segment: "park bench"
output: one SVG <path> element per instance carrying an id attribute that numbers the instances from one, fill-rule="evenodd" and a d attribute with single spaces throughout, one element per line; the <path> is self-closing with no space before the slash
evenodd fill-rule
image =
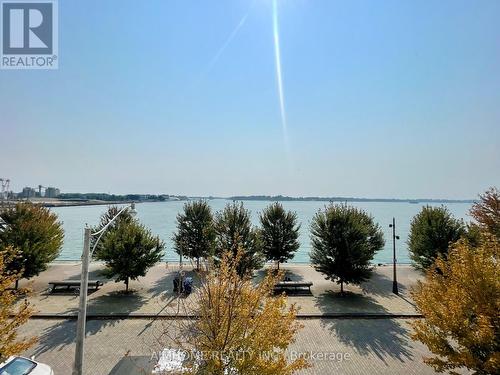
<path id="1" fill-rule="evenodd" d="M 285 281 L 281 281 L 283 282 L 278 282 L 274 287 L 274 291 L 277 295 L 278 294 L 283 292 L 288 293 L 292 290 L 296 295 L 300 292 L 306 292 L 308 291 L 310 295 L 311 293 L 311 286 L 314 284 L 311 282 L 303 282 Z"/>
<path id="2" fill-rule="evenodd" d="M 79 288 L 81 283 L 80 281 L 74 280 L 68 280 L 64 281 L 52 281 L 48 284 L 52 286 L 51 292 L 55 292 L 56 288 L 61 287 L 65 287 L 67 291 L 68 290 L 72 288 Z M 89 289 L 93 289 L 97 291 L 99 287 L 103 285 L 102 281 L 96 280 L 89 280 L 87 284 Z"/>

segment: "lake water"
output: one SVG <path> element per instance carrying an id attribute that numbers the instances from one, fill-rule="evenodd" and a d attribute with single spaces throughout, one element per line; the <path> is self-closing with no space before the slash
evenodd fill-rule
<path id="1" fill-rule="evenodd" d="M 410 263 L 406 242 L 412 217 L 419 212 L 423 204 L 417 204 L 394 202 L 361 202 L 351 204 L 364 210 L 373 216 L 383 230 L 386 243 L 384 248 L 374 256 L 374 263 L 392 263 L 392 230 L 389 226 L 395 216 L 397 232 L 401 239 L 397 243 L 397 257 L 399 263 Z M 96 225 L 99 221 L 100 215 L 107 210 L 107 206 L 99 206 L 61 207 L 52 209 L 59 217 L 63 224 L 65 232 L 65 241 L 59 260 L 76 260 L 81 258 L 83 243 L 83 229 L 86 223 L 90 225 Z M 141 203 L 136 205 L 137 218 L 155 234 L 165 241 L 166 245 L 164 258 L 169 261 L 177 261 L 178 257 L 173 250 L 172 235 L 176 228 L 176 215 L 182 210 L 184 202 L 173 201 L 169 202 L 163 202 Z M 310 247 L 309 233 L 310 223 L 317 210 L 323 208 L 327 202 L 291 202 L 282 202 L 285 209 L 295 211 L 302 225 L 300 235 L 300 247 L 291 263 L 308 263 Z M 244 206 L 251 211 L 253 224 L 257 225 L 260 212 L 272 202 L 264 201 L 245 201 Z M 454 216 L 469 221 L 468 211 L 472 205 L 468 203 L 450 203 L 446 205 Z M 216 199 L 208 201 L 214 211 L 222 210 L 229 201 L 222 199 Z"/>

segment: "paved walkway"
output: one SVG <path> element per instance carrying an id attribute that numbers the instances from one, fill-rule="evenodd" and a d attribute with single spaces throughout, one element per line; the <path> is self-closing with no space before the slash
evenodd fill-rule
<path id="1" fill-rule="evenodd" d="M 366 320 L 362 319 L 309 319 L 303 321 L 304 327 L 298 334 L 296 342 L 290 346 L 289 355 L 310 354 L 313 367 L 301 372 L 300 375 L 358 375 L 362 374 L 381 375 L 428 375 L 435 374 L 433 370 L 422 362 L 422 357 L 430 354 L 423 345 L 410 339 L 409 320 L 387 319 Z M 147 374 L 158 351 L 165 347 L 169 347 L 170 340 L 160 335 L 164 332 L 176 332 L 175 322 L 169 321 L 134 319 L 124 320 L 92 320 L 88 322 L 85 352 L 85 375 L 132 375 Z M 74 359 L 76 322 L 72 320 L 32 320 L 22 327 L 23 333 L 40 336 L 39 344 L 25 353 L 26 356 L 35 355 L 37 360 L 49 364 L 54 370 L 56 375 L 71 374 L 71 367 Z"/>
<path id="2" fill-rule="evenodd" d="M 399 297 L 392 293 L 392 268 L 387 266 L 377 267 L 370 281 L 360 286 L 347 286 L 348 296 L 338 297 L 339 285 L 326 280 L 311 267 L 306 265 L 287 265 L 288 274 L 293 280 L 313 281 L 312 296 L 289 297 L 289 302 L 299 304 L 302 315 L 310 318 L 300 318 L 305 327 L 298 333 L 296 342 L 291 345 L 289 355 L 311 355 L 312 368 L 302 371 L 301 375 L 348 375 L 369 374 L 394 375 L 403 373 L 407 375 L 431 375 L 435 372 L 422 362 L 422 357 L 430 354 L 423 345 L 411 340 L 410 319 L 391 319 L 390 314 L 416 314 L 409 295 L 409 290 L 421 276 L 409 266 L 400 266 L 398 273 L 401 293 Z M 181 304 L 188 314 L 192 297 L 178 300 L 172 292 L 172 280 L 177 270 L 163 264 L 152 268 L 145 277 L 130 283 L 134 293 L 127 295 L 122 294 L 124 284 L 109 281 L 98 291 L 89 295 L 89 314 L 107 314 L 107 319 L 88 320 L 85 353 L 86 375 L 135 375 L 147 373 L 161 349 L 170 346 L 171 340 L 181 323 L 179 320 L 138 318 L 137 313 L 156 317 L 176 314 L 175 307 Z M 70 374 L 74 357 L 76 324 L 75 320 L 78 298 L 76 294 L 50 294 L 47 289 L 49 280 L 80 279 L 80 265 L 67 264 L 54 264 L 45 272 L 33 280 L 34 295 L 32 300 L 40 315 L 38 319 L 33 319 L 20 328 L 22 335 L 38 335 L 39 343 L 24 354 L 28 356 L 35 355 L 37 359 L 50 365 L 57 375 Z M 379 314 L 387 316 L 381 319 L 340 319 L 324 318 L 329 314 Z M 103 265 L 91 264 L 91 279 L 102 278 L 99 273 Z M 136 315 L 136 319 L 117 319 L 112 317 L 117 314 L 126 315 Z M 60 317 L 50 319 L 40 318 L 44 313 Z"/>
<path id="3" fill-rule="evenodd" d="M 313 316 L 346 314 L 417 315 L 409 295 L 409 289 L 422 276 L 409 265 L 398 266 L 398 278 L 400 290 L 399 296 L 392 293 L 392 267 L 386 266 L 376 267 L 372 278 L 360 286 L 349 285 L 344 288 L 349 294 L 343 297 L 338 296 L 339 287 L 336 283 L 326 280 L 309 265 L 286 265 L 287 274 L 292 280 L 313 282 L 312 295 L 304 296 L 289 296 L 289 303 L 296 303 L 300 308 L 300 314 Z M 177 271 L 175 267 L 160 264 L 152 268 L 146 276 L 130 283 L 130 287 L 135 293 L 123 294 L 124 284 L 105 279 L 99 274 L 103 267 L 101 264 L 93 263 L 90 268 L 90 279 L 99 279 L 105 282 L 104 286 L 88 296 L 88 314 L 116 316 L 131 315 L 165 315 L 181 313 L 189 315 L 191 311 L 190 307 L 193 301 L 193 296 L 179 300 L 172 290 L 173 280 Z M 76 263 L 55 263 L 50 266 L 48 270 L 32 280 L 34 294 L 30 299 L 39 315 L 76 316 L 79 296 L 75 293 L 50 293 L 47 282 L 55 280 L 80 280 L 80 265 Z M 26 285 L 27 281 L 23 280 L 20 285 Z M 190 275 L 196 276 L 193 272 L 189 271 Z M 258 277 L 262 275 L 264 271 L 260 271 Z"/>

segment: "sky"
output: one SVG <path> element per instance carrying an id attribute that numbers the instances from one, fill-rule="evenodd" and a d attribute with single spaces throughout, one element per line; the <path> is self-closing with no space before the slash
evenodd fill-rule
<path id="1" fill-rule="evenodd" d="M 495 0 L 385 1 L 278 0 L 273 11 L 273 0 L 147 0 L 59 1 L 59 69 L 50 71 L 0 70 L 0 177 L 9 178 L 14 192 L 25 186 L 57 186 L 64 192 L 144 193 L 228 196 L 257 194 L 276 195 L 471 199 L 490 186 L 500 186 L 500 2 Z"/>

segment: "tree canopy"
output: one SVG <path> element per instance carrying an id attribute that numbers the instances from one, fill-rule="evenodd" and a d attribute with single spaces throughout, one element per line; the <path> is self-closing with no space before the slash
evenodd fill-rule
<path id="1" fill-rule="evenodd" d="M 11 262 L 9 266 L 21 278 L 30 278 L 37 275 L 46 269 L 48 264 L 57 258 L 63 245 L 64 236 L 64 232 L 56 214 L 51 212 L 48 208 L 30 203 L 19 203 L 14 207 L 2 213 L 2 217 L 8 227 L 5 230 L 0 232 L 0 248 L 5 249 L 9 247 L 19 252 L 20 256 Z"/>
<path id="2" fill-rule="evenodd" d="M 206 257 L 213 253 L 215 242 L 215 231 L 213 227 L 213 216 L 210 207 L 206 201 L 201 201 L 185 202 L 183 212 L 177 215 L 177 230 L 173 237 L 174 248 L 177 253 L 188 257 L 197 259 L 197 269 L 199 269 L 199 258 Z"/>
<path id="3" fill-rule="evenodd" d="M 472 206 L 470 213 L 477 223 L 478 226 L 484 231 L 493 234 L 500 240 L 500 191 L 496 188 L 492 187 L 483 194 L 479 195 L 480 200 Z"/>
<path id="4" fill-rule="evenodd" d="M 421 269 L 426 269 L 431 266 L 438 255 L 446 255 L 451 244 L 457 241 L 466 234 L 465 226 L 463 222 L 454 218 L 446 207 L 442 206 L 440 207 L 424 206 L 420 212 L 412 219 L 410 229 L 408 240 L 408 245 L 410 256 L 413 261 L 416 268 Z"/>
<path id="5" fill-rule="evenodd" d="M 250 212 L 244 208 L 242 203 L 234 202 L 225 206 L 223 211 L 217 212 L 214 225 L 216 237 L 215 257 L 220 259 L 225 252 L 230 250 L 235 256 L 239 249 L 244 252 L 240 259 L 239 270 L 241 275 L 252 272 L 254 270 L 260 268 L 263 264 L 263 258 L 261 252 L 261 246 L 258 229 L 252 227 L 250 217 Z"/>
<path id="6" fill-rule="evenodd" d="M 434 356 L 429 358 L 425 358 L 425 362 L 432 366 L 437 372 L 448 371 L 464 367 L 479 375 L 500 373 L 500 243 L 493 235 L 486 235 L 477 248 L 473 247 L 464 239 L 454 244 L 446 257 L 439 255 L 434 263 L 428 270 L 424 282 L 419 282 L 412 295 L 418 310 L 426 319 L 414 321 L 413 326 L 415 331 L 414 338 L 425 344 Z"/>
<path id="7" fill-rule="evenodd" d="M 360 209 L 344 204 L 330 204 L 321 211 L 317 212 L 312 221 L 311 228 L 311 241 L 312 249 L 310 255 L 311 262 L 316 270 L 324 274 L 326 278 L 340 284 L 342 294 L 344 284 L 353 283 L 359 283 L 368 279 L 371 274 L 371 267 L 370 262 L 373 258 L 375 253 L 384 247 L 383 235 L 378 225 L 374 221 L 372 217 Z"/>
<path id="8" fill-rule="evenodd" d="M 96 259 L 103 246 L 104 241 L 101 241 L 121 224 L 124 223 L 129 223 L 133 222 L 133 216 L 130 210 L 125 210 L 118 216 L 114 222 L 110 224 L 99 241 L 96 241 L 100 238 L 92 235 L 91 240 L 91 249 L 95 249 L 92 255 Z M 99 224 L 95 226 L 91 229 L 92 233 L 98 232 L 104 228 L 123 208 L 113 205 L 108 207 L 107 211 L 101 215 Z"/>
<path id="9" fill-rule="evenodd" d="M 300 246 L 298 241 L 300 226 L 297 222 L 297 214 L 293 212 L 285 211 L 281 203 L 275 202 L 267 207 L 260 216 L 261 230 L 262 250 L 267 260 L 271 260 L 277 262 L 279 270 L 279 262 L 285 262 L 292 258 Z"/>
<path id="10" fill-rule="evenodd" d="M 106 233 L 101 239 L 102 243 L 95 257 L 99 260 L 104 261 L 106 266 L 104 273 L 108 278 L 114 278 L 116 282 L 123 281 L 128 292 L 129 280 L 136 280 L 138 277 L 145 276 L 147 270 L 161 260 L 164 248 L 164 244 L 158 236 L 153 236 L 151 232 L 145 227 L 139 223 L 136 219 L 130 218 L 130 221 L 126 220 L 120 221 L 112 228 L 108 229 Z"/>

